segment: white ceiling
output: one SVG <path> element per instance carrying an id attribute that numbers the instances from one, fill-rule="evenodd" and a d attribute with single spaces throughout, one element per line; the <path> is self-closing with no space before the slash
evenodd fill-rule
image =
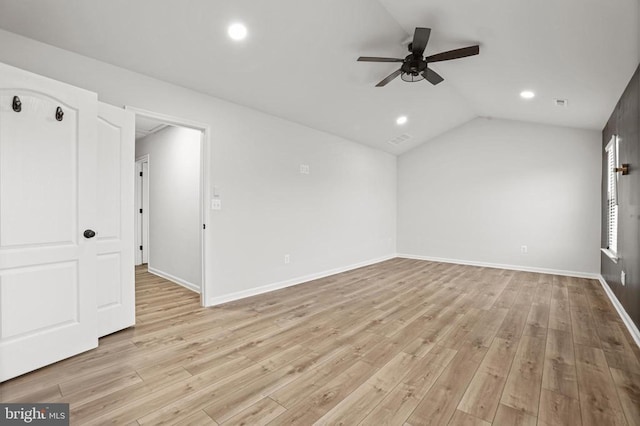
<path id="1" fill-rule="evenodd" d="M 261 110 L 280 117 L 394 153 L 401 153 L 479 115 L 601 130 L 640 60 L 638 0 L 314 0 L 237 0 L 225 2 L 205 0 L 180 1 L 176 0 L 56 0 L 0 0 L 0 28 L 189 88 Z M 446 80 L 436 87 L 425 82 L 407 83 L 397 79 L 382 89 L 373 86 L 397 68 L 396 64 L 356 63 L 357 56 L 406 56 L 406 43 L 416 25 L 433 28 L 426 54 L 480 43 L 481 55 L 432 65 Z M 243 21 L 249 29 L 249 38 L 238 44 L 225 35 L 229 22 Z M 526 102 L 517 96 L 522 89 L 532 89 L 538 96 Z M 396 146 L 387 142 L 404 133 L 412 137 Z M 398 115 L 408 115 L 409 123 L 400 127 L 394 123 Z M 568 108 L 555 107 L 553 98 L 568 99 Z"/>

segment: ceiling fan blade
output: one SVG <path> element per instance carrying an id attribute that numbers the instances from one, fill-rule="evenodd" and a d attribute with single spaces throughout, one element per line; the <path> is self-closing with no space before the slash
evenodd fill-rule
<path id="1" fill-rule="evenodd" d="M 479 47 L 480 46 L 476 45 L 444 52 L 432 55 L 425 58 L 426 62 L 434 62 L 451 60 L 479 54 Z"/>
<path id="2" fill-rule="evenodd" d="M 398 69 L 377 84 L 376 87 L 382 87 L 384 86 L 394 79 L 398 77 L 401 73 L 402 72 L 401 69 Z"/>
<path id="3" fill-rule="evenodd" d="M 373 62 L 401 62 L 405 61 L 403 59 L 393 58 L 373 57 L 360 57 L 356 60 L 358 61 Z"/>
<path id="4" fill-rule="evenodd" d="M 443 81 L 444 79 L 437 73 L 428 67 L 422 74 L 423 77 L 432 84 L 436 85 Z"/>
<path id="5" fill-rule="evenodd" d="M 414 32 L 414 36 L 411 47 L 412 52 L 414 55 L 422 57 L 425 49 L 429 40 L 431 29 L 427 28 L 417 27 Z"/>

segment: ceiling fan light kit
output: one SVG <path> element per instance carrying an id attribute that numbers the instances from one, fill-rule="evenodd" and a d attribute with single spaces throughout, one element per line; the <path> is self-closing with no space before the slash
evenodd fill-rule
<path id="1" fill-rule="evenodd" d="M 406 82 L 415 82 L 419 81 L 424 80 L 424 77 L 420 74 L 406 73 L 402 73 L 401 75 L 401 79 Z"/>
<path id="2" fill-rule="evenodd" d="M 417 27 L 415 30 L 413 40 L 408 46 L 409 54 L 404 59 L 396 58 L 368 57 L 359 57 L 357 61 L 368 62 L 395 62 L 402 63 L 399 69 L 395 71 L 377 84 L 376 87 L 382 87 L 400 75 L 403 81 L 410 82 L 415 82 L 425 79 L 435 86 L 444 80 L 440 75 L 427 66 L 430 63 L 451 60 L 479 54 L 479 45 L 471 46 L 444 52 L 429 56 L 423 57 L 431 32 L 430 28 Z"/>

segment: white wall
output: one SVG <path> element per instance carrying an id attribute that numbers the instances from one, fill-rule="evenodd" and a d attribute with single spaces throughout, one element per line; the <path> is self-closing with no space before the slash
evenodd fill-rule
<path id="1" fill-rule="evenodd" d="M 136 158 L 149 154 L 149 271 L 174 280 L 198 292 L 201 284 L 201 256 L 200 237 L 202 226 L 200 215 L 200 148 L 201 132 L 193 129 L 171 126 L 136 141 Z"/>
<path id="2" fill-rule="evenodd" d="M 259 288 L 263 290 L 290 283 L 327 271 L 336 270 L 390 256 L 395 252 L 396 200 L 396 158 L 389 154 L 250 109 L 116 67 L 4 31 L 0 31 L 0 61 L 18 67 L 96 92 L 102 101 L 119 106 L 127 105 L 209 124 L 212 135 L 211 163 L 211 185 L 217 187 L 222 199 L 222 211 L 209 211 L 205 268 L 209 304 L 248 294 Z M 311 175 L 301 175 L 298 168 L 301 163 L 310 165 Z M 283 254 L 291 254 L 291 264 L 283 265 Z"/>
<path id="3" fill-rule="evenodd" d="M 402 155 L 398 160 L 398 253 L 416 256 L 589 274 L 599 273 L 601 144 L 599 132 L 502 120 L 477 118 Z M 521 245 L 528 245 L 528 254 L 521 254 Z"/>

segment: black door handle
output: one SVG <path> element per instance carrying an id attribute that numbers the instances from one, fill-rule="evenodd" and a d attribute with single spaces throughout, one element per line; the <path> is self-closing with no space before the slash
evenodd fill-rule
<path id="1" fill-rule="evenodd" d="M 94 237 L 96 234 L 93 230 L 89 229 L 86 229 L 83 234 L 85 238 L 89 239 Z"/>

